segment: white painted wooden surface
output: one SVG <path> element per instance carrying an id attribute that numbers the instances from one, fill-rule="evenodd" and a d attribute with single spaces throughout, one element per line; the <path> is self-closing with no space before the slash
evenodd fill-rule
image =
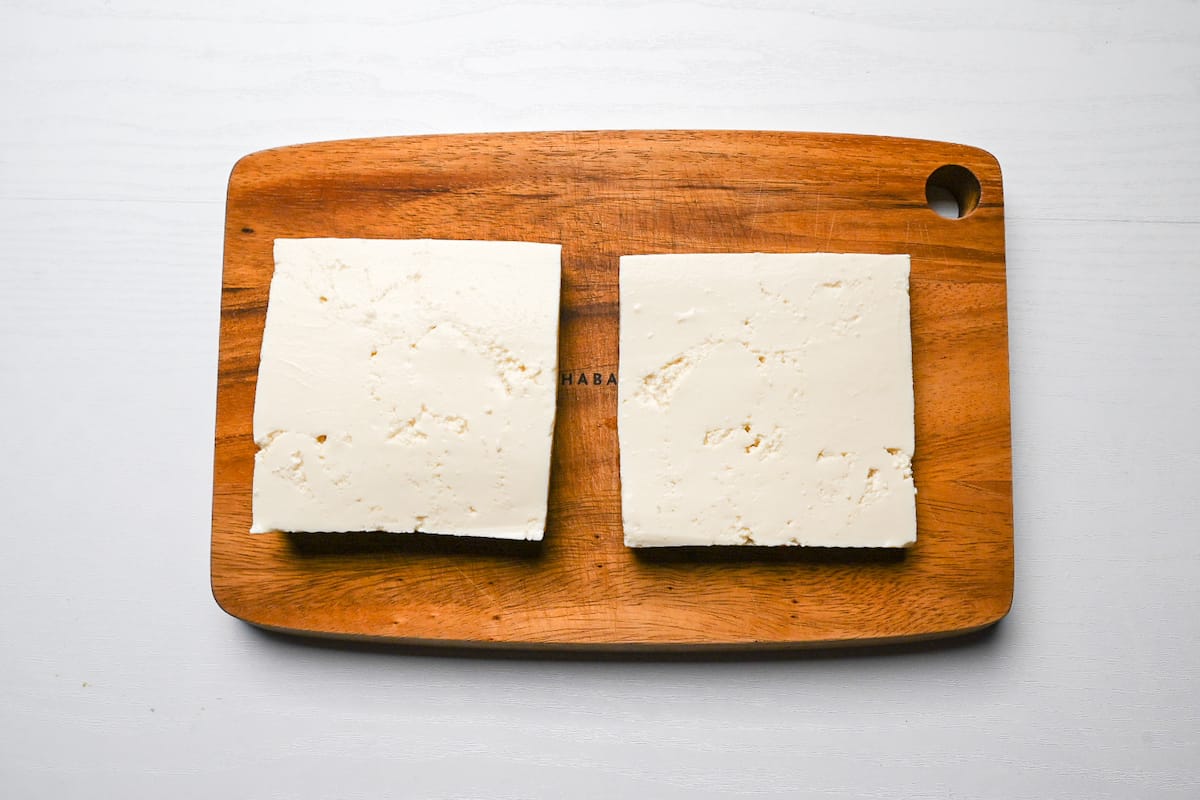
<path id="1" fill-rule="evenodd" d="M 1200 7 L 1195 3 L 866 3 L 714 2 L 514 3 L 95 2 L 0 2 L 0 412 L 0 536 L 0 795 L 17 798 L 116 797 L 783 797 L 1192 798 L 1200 796 L 1200 346 Z M 322 646 L 261 634 L 223 615 L 208 596 L 207 547 L 224 183 L 236 157 L 260 148 L 302 141 L 382 134 L 602 127 L 719 127 L 868 132 L 959 141 L 991 149 L 1006 170 L 1018 557 L 1015 610 L 991 636 L 958 646 L 758 661 L 614 662 L 464 658 Z"/>

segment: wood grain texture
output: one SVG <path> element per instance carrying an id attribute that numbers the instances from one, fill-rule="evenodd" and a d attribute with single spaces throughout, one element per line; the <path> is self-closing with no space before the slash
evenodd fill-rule
<path id="1" fill-rule="evenodd" d="M 1012 601 L 1013 551 L 1003 200 L 999 166 L 987 152 L 959 145 L 878 137 L 754 132 L 607 132 L 412 137 L 332 142 L 259 152 L 240 160 L 231 176 L 227 201 L 213 500 L 212 581 L 214 595 L 227 612 L 263 627 L 325 635 L 518 646 L 684 647 L 830 644 L 933 637 L 978 629 L 1003 617 Z M 466 541 L 418 534 L 249 534 L 253 462 L 252 407 L 275 238 L 308 236 L 528 240 L 563 244 L 560 369 L 569 373 L 618 372 L 618 259 L 621 254 L 679 252 L 837 252 L 910 253 L 914 365 L 918 543 L 906 552 L 728 548 L 632 551 L 622 545 L 615 386 L 559 385 L 546 538 L 541 544 Z M 983 186 L 979 208 L 962 220 L 942 219 L 925 205 L 925 178 L 944 163 L 969 167 Z"/>

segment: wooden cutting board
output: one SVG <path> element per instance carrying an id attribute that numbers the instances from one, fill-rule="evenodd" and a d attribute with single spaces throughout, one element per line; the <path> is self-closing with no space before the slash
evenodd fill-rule
<path id="1" fill-rule="evenodd" d="M 999 620 L 1010 607 L 1013 581 L 1010 432 L 1003 210 L 1000 166 L 988 152 L 966 146 L 895 138 L 760 132 L 659 131 L 432 136 L 331 142 L 262 151 L 239 160 L 229 181 L 226 223 L 215 450 L 211 577 L 214 596 L 226 612 L 259 626 L 302 633 L 444 644 L 677 648 L 783 646 L 909 640 L 977 630 Z M 561 371 L 575 378 L 559 387 L 546 536 L 543 543 L 485 542 L 422 534 L 251 534 L 252 411 L 272 262 L 272 241 L 284 237 L 332 237 L 527 240 L 562 244 Z M 618 323 L 618 259 L 621 254 L 746 251 L 909 253 L 916 426 L 917 544 L 906 551 L 738 548 L 629 550 L 622 543 L 617 429 Z M 948 164 L 935 178 L 975 209 L 960 220 L 940 217 L 926 204 L 926 179 Z"/>

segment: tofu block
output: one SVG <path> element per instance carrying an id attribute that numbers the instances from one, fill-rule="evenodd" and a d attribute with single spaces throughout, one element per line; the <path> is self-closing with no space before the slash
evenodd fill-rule
<path id="1" fill-rule="evenodd" d="M 805 254 L 626 255 L 620 259 L 620 369 L 618 425 L 625 543 L 632 547 L 700 545 L 795 545 L 837 547 L 900 547 L 915 541 L 915 488 L 910 464 L 915 440 L 907 255 Z"/>
<path id="2" fill-rule="evenodd" d="M 252 426 L 258 450 L 253 479 L 253 532 L 419 531 L 442 534 L 540 540 L 544 533 L 555 410 L 560 278 L 560 245 L 536 243 L 422 240 L 278 239 L 263 339 Z"/>

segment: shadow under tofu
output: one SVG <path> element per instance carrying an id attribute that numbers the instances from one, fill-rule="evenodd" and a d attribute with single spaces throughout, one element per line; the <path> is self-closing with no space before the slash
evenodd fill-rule
<path id="1" fill-rule="evenodd" d="M 424 533 L 347 532 L 343 533 L 284 533 L 283 537 L 293 555 L 302 558 L 372 556 L 464 555 L 530 561 L 543 557 L 544 551 L 541 541 L 512 540 Z"/>
<path id="2" fill-rule="evenodd" d="M 659 547 L 632 548 L 631 551 L 636 559 L 648 565 L 715 564 L 782 564 L 793 563 L 817 565 L 893 565 L 900 567 L 906 563 L 909 552 L 907 548 L 848 548 L 792 546 L 786 547 L 764 547 L 736 545 L 731 546 Z"/>

